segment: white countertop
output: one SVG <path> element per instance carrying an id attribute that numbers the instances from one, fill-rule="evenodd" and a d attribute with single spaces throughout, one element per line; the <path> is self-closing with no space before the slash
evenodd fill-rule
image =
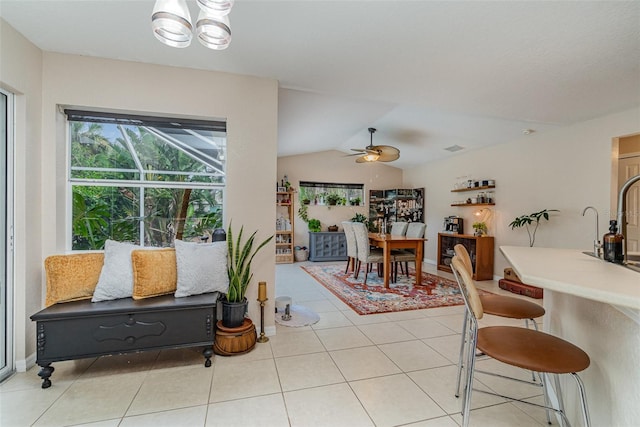
<path id="1" fill-rule="evenodd" d="M 582 253 L 581 250 L 548 248 L 505 246 L 501 246 L 500 250 L 513 267 L 515 271 L 524 283 L 551 290 L 624 307 L 640 310 L 640 273 L 619 265 L 613 264 Z"/>

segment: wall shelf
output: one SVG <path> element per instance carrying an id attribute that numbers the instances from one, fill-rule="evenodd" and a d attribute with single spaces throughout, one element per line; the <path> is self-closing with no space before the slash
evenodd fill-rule
<path id="1" fill-rule="evenodd" d="M 452 192 L 461 192 L 476 191 L 490 189 L 495 189 L 495 185 L 491 186 L 487 186 L 473 187 L 464 188 L 460 189 L 454 189 L 450 191 Z"/>
<path id="2" fill-rule="evenodd" d="M 496 204 L 494 203 L 465 203 L 461 204 L 451 204 L 451 206 L 493 206 Z"/>

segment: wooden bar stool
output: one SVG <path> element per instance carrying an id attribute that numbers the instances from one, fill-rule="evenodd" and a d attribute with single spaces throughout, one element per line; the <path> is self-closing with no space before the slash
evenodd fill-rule
<path id="1" fill-rule="evenodd" d="M 475 369 L 476 349 L 485 355 L 506 364 L 539 373 L 541 378 L 545 397 L 545 406 L 482 390 L 477 391 L 541 407 L 556 412 L 562 417 L 563 423 L 569 424 L 562 403 L 561 389 L 557 388 L 558 400 L 558 409 L 549 405 L 546 376 L 552 374 L 569 374 L 575 379 L 579 392 L 583 418 L 585 426 L 590 426 L 590 422 L 584 385 L 577 373 L 582 371 L 590 365 L 589 356 L 577 346 L 552 335 L 536 330 L 510 326 L 496 326 L 479 328 L 478 321 L 484 314 L 482 302 L 470 273 L 457 255 L 452 258 L 452 270 L 459 285 L 469 314 L 463 338 L 466 343 L 464 351 L 466 358 L 466 375 L 462 407 L 463 427 L 468 427 Z"/>
<path id="2" fill-rule="evenodd" d="M 480 295 L 479 297 L 483 307 L 483 313 L 513 319 L 521 319 L 525 321 L 525 326 L 529 328 L 529 320 L 533 323 L 534 329 L 538 331 L 538 326 L 535 319 L 544 315 L 545 311 L 543 307 L 536 303 L 513 297 L 491 294 L 493 295 Z M 473 270 L 470 257 L 465 247 L 460 244 L 456 244 L 454 250 L 456 255 L 468 273 L 472 275 Z M 455 397 L 459 397 L 463 357 L 464 341 L 464 333 L 460 345 Z M 463 327 L 463 333 L 468 320 L 468 313 L 465 311 Z M 535 381 L 535 377 L 532 373 L 532 380 Z"/>

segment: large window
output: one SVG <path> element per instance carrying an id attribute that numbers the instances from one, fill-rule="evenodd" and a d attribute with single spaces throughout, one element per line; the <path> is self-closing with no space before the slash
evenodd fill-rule
<path id="1" fill-rule="evenodd" d="M 322 182 L 300 181 L 300 199 L 302 203 L 325 205 L 358 205 L 363 204 L 364 196 L 364 185 L 351 183 L 332 183 Z"/>
<path id="2" fill-rule="evenodd" d="M 65 110 L 69 127 L 69 183 L 72 200 L 71 248 L 75 250 L 102 249 L 107 239 L 135 242 L 144 246 L 171 246 L 174 239 L 199 239 L 222 225 L 223 195 L 225 179 L 226 122 L 173 119 L 71 110 Z"/>

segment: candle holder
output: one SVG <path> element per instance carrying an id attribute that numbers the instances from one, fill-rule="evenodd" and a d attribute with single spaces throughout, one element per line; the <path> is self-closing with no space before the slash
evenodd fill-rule
<path id="1" fill-rule="evenodd" d="M 265 303 L 268 299 L 267 297 L 264 301 L 260 301 L 258 300 L 260 304 L 261 316 L 260 332 L 260 336 L 257 338 L 257 342 L 262 343 L 269 342 L 269 337 L 265 336 L 264 327 L 264 311 Z"/>

